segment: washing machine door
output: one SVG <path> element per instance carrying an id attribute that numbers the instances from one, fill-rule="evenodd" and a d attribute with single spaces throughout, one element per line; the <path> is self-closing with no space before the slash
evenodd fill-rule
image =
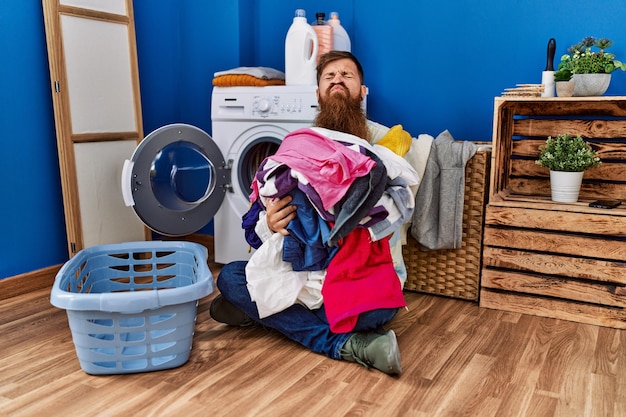
<path id="1" fill-rule="evenodd" d="M 144 138 L 135 150 L 130 160 L 125 161 L 122 174 L 122 192 L 126 206 L 131 206 L 144 224 L 154 231 L 166 236 L 180 236 L 196 232 L 209 223 L 221 205 L 228 187 L 230 175 L 225 165 L 223 156 L 219 148 L 208 134 L 199 128 L 185 124 L 171 124 L 157 129 Z"/>

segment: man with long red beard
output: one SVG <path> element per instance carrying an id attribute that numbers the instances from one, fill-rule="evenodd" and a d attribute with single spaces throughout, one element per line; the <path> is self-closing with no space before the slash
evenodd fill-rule
<path id="1" fill-rule="evenodd" d="M 351 332 L 333 333 L 323 304 L 318 308 L 309 308 L 301 303 L 296 303 L 283 310 L 261 318 L 256 304 L 252 299 L 247 285 L 245 261 L 236 261 L 224 266 L 216 283 L 221 293 L 213 301 L 210 308 L 211 317 L 219 322 L 235 326 L 247 326 L 257 323 L 275 330 L 316 352 L 325 354 L 330 358 L 355 362 L 367 367 L 373 367 L 389 374 L 400 374 L 402 370 L 397 340 L 394 331 L 382 328 L 397 314 L 398 308 L 377 308 L 360 313 Z M 332 51 L 320 57 L 317 70 L 319 113 L 313 125 L 318 127 L 355 136 L 369 142 L 368 121 L 361 105 L 367 90 L 363 82 L 363 70 L 358 60 L 349 52 Z M 278 234 L 285 236 L 289 235 L 288 224 L 297 217 L 297 208 L 291 195 L 269 201 L 265 210 L 255 217 L 256 224 L 254 229 L 261 241 L 265 242 Z M 400 284 L 392 283 L 397 293 L 393 296 L 402 297 Z M 377 292 L 377 288 L 371 288 L 364 291 Z M 349 261 L 350 254 L 344 256 Z M 392 279 L 399 280 L 396 274 Z"/>

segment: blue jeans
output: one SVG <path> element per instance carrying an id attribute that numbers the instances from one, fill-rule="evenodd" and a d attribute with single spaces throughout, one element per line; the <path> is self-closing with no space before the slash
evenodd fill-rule
<path id="1" fill-rule="evenodd" d="M 246 284 L 245 268 L 247 261 L 236 261 L 223 266 L 217 280 L 217 286 L 224 298 L 236 306 L 257 322 L 281 333 L 290 339 L 299 343 L 318 353 L 322 353 L 333 359 L 341 359 L 340 350 L 353 333 L 332 333 L 323 307 L 318 309 L 312 310 L 298 304 L 260 320 L 256 305 L 251 299 Z M 360 314 L 353 332 L 373 331 L 388 322 L 396 315 L 398 308 L 367 311 Z"/>

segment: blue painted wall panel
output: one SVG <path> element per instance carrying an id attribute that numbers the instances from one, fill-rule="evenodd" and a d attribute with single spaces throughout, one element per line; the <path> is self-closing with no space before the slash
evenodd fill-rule
<path id="1" fill-rule="evenodd" d="M 557 58 L 584 36 L 609 37 L 617 44 L 610 50 L 626 61 L 626 11 L 621 0 L 553 0 L 486 0 L 480 3 L 464 1 L 391 0 L 383 3 L 352 0 L 301 0 L 297 3 L 278 0 L 134 0 L 144 130 L 145 134 L 165 124 L 178 122 L 191 123 L 210 133 L 210 101 L 212 73 L 239 66 L 270 66 L 284 71 L 284 40 L 296 8 L 305 8 L 310 22 L 318 11 L 338 11 L 343 25 L 351 37 L 354 52 L 363 63 L 370 92 L 367 108 L 372 119 L 388 125 L 400 123 L 414 135 L 425 133 L 436 135 L 446 128 L 458 139 L 491 140 L 493 97 L 518 83 L 539 83 L 545 64 L 546 45 L 550 36 L 557 39 Z M 0 279 L 67 261 L 63 210 L 41 2 L 37 0 L 3 0 L 0 4 L 0 78 L 4 84 L 0 92 L 1 143 L 5 154 L 0 173 L 5 179 L 0 220 Z M 607 95 L 626 95 L 626 73 L 615 73 Z M 202 232 L 213 233 L 210 224 Z"/>

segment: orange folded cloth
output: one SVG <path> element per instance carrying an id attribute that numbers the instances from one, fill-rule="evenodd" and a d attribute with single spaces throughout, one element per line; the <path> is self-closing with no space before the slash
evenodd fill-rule
<path id="1" fill-rule="evenodd" d="M 285 79 L 265 79 L 246 74 L 228 74 L 215 77 L 211 83 L 215 86 L 221 87 L 238 86 L 258 86 L 281 85 L 285 85 Z"/>

